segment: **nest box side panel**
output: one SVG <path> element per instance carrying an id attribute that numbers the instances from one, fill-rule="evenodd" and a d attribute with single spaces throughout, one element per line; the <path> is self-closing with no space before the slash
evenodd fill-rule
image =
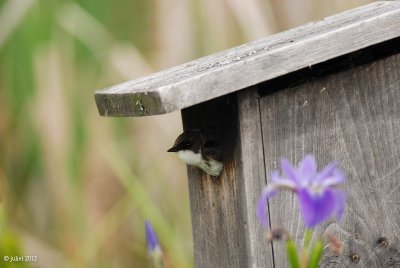
<path id="1" fill-rule="evenodd" d="M 359 267 L 397 267 L 400 263 L 400 134 L 400 54 L 395 54 L 339 72 L 290 88 L 265 96 L 260 100 L 266 170 L 268 173 L 278 168 L 276 161 L 283 157 L 288 158 L 290 162 L 297 163 L 305 154 L 315 154 L 320 168 L 333 160 L 339 161 L 340 167 L 347 175 L 347 181 L 344 186 L 348 199 L 343 219 L 339 223 L 332 220 L 317 228 L 317 234 L 335 234 L 343 243 L 343 253 L 336 257 L 327 249 L 324 254 L 322 267 L 348 267 L 358 263 Z M 283 226 L 293 235 L 299 245 L 303 242 L 304 225 L 298 214 L 297 197 L 288 193 L 280 193 L 270 201 L 270 213 L 273 227 Z M 282 242 L 274 242 L 275 263 L 276 267 L 288 267 Z"/>
<path id="2" fill-rule="evenodd" d="M 265 183 L 265 173 L 264 169 L 259 105 L 256 91 L 251 89 L 237 95 L 230 95 L 182 110 L 184 130 L 208 127 L 214 127 L 224 151 L 224 169 L 218 178 L 214 178 L 197 168 L 188 166 L 188 172 L 194 246 L 194 255 L 196 267 L 272 267 L 273 263 L 271 246 L 266 243 L 263 232 L 256 219 L 255 208 L 257 200 Z"/>

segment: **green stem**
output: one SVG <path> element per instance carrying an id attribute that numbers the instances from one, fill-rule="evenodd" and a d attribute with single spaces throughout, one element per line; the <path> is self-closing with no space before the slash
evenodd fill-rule
<path id="1" fill-rule="evenodd" d="M 297 250 L 295 242 L 291 239 L 289 238 L 286 242 L 286 249 L 289 262 L 291 267 L 294 268 L 300 268 L 300 264 Z"/>
<path id="2" fill-rule="evenodd" d="M 303 248 L 301 254 L 301 268 L 306 268 L 309 261 L 309 254 L 311 243 L 312 238 L 313 234 L 313 230 L 311 229 L 306 229 L 305 233 L 304 240 Z"/>
<path id="3" fill-rule="evenodd" d="M 303 248 L 307 250 L 309 249 L 310 243 L 312 238 L 313 232 L 313 230 L 311 229 L 306 229 L 305 234 L 304 244 Z"/>
<path id="4" fill-rule="evenodd" d="M 324 245 L 323 241 L 322 239 L 318 239 L 315 243 L 311 251 L 309 260 L 308 264 L 308 268 L 315 268 L 319 267 L 319 263 L 321 259 L 323 251 Z"/>

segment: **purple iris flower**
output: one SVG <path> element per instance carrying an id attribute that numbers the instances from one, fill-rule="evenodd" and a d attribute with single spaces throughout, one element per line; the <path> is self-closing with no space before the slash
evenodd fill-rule
<path id="1" fill-rule="evenodd" d="M 337 219 L 340 220 L 343 213 L 346 200 L 344 193 L 332 187 L 339 185 L 344 182 L 345 178 L 343 174 L 337 167 L 337 163 L 329 163 L 321 172 L 317 172 L 317 165 L 314 155 L 307 155 L 300 163 L 299 167 L 296 169 L 285 159 L 281 160 L 282 177 L 276 170 L 271 174 L 271 182 L 264 188 L 257 207 L 257 215 L 260 222 L 263 226 L 268 226 L 268 220 L 267 211 L 268 200 L 280 190 L 291 190 L 297 194 L 300 206 L 300 212 L 305 223 L 308 228 L 312 228 L 328 219 L 331 215 L 336 214 Z"/>
<path id="2" fill-rule="evenodd" d="M 150 222 L 146 220 L 145 222 L 146 238 L 148 250 L 151 256 L 153 253 L 159 250 L 161 250 L 159 245 L 157 237 Z"/>

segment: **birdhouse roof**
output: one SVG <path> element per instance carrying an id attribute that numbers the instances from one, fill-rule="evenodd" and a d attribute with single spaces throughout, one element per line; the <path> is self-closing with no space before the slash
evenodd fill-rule
<path id="1" fill-rule="evenodd" d="M 96 92 L 95 97 L 100 114 L 104 116 L 141 116 L 161 114 L 175 111 L 222 96 L 295 71 L 309 67 L 400 36 L 400 1 L 384 1 L 377 2 L 317 21 L 255 41 L 208 56 L 156 73 L 113 86 Z"/>

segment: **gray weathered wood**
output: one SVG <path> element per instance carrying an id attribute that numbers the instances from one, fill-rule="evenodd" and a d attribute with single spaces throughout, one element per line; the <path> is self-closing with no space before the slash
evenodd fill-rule
<path id="1" fill-rule="evenodd" d="M 213 178 L 195 167 L 188 167 L 190 201 L 191 205 L 195 261 L 196 267 L 288 267 L 282 241 L 268 243 L 255 215 L 256 203 L 271 171 L 277 169 L 280 156 L 297 163 L 305 154 L 315 154 L 321 167 L 336 158 L 349 177 L 344 189 L 348 192 L 348 204 L 342 222 L 329 221 L 317 229 L 317 233 L 335 234 L 344 242 L 344 252 L 339 256 L 333 256 L 327 249 L 323 259 L 323 267 L 346 267 L 357 264 L 361 267 L 400 267 L 400 56 L 398 47 L 400 32 L 400 1 L 375 3 L 282 33 L 197 60 L 165 71 L 96 92 L 96 100 L 101 116 L 142 116 L 163 113 L 181 109 L 184 129 L 212 127 L 224 150 L 224 170 L 219 178 Z M 299 217 L 296 196 L 284 192 L 270 201 L 271 226 L 284 226 L 301 246 L 305 227 Z M 325 76 L 290 88 L 287 81 L 294 82 L 296 75 L 313 76 L 311 70 L 330 72 Z M 356 55 L 362 55 L 357 62 L 351 59 Z M 358 66 L 352 69 L 344 69 L 347 65 Z M 338 57 L 350 53 L 351 57 Z M 373 49 L 361 50 L 374 45 Z M 388 49 L 388 53 L 377 52 Z"/>
<path id="2" fill-rule="evenodd" d="M 350 267 L 358 262 L 358 267 L 400 267 L 400 53 L 356 68 L 338 73 L 266 96 L 260 99 L 266 170 L 270 172 L 277 168 L 276 160 L 285 157 L 296 163 L 306 154 L 315 154 L 321 167 L 334 159 L 340 161 L 340 166 L 347 174 L 347 181 L 345 189 L 348 193 L 348 201 L 343 220 L 339 223 L 332 221 L 317 229 L 319 233 L 326 232 L 337 235 L 344 243 L 344 250 L 342 255 L 335 257 L 327 250 L 324 257 L 322 267 Z M 298 216 L 297 199 L 289 193 L 283 193 L 276 196 L 269 204 L 273 227 L 284 225 L 301 245 L 304 226 Z M 287 267 L 282 243 L 277 241 L 274 246 L 275 267 Z"/>
<path id="3" fill-rule="evenodd" d="M 259 195 L 253 192 L 258 191 L 265 183 L 265 172 L 263 158 L 260 115 L 255 90 L 238 95 L 218 99 L 183 110 L 182 115 L 185 129 L 189 129 L 214 126 L 223 144 L 225 167 L 219 178 L 213 178 L 196 168 L 188 167 L 189 185 L 194 245 L 195 267 L 272 267 L 273 263 L 271 245 L 267 244 L 262 230 L 256 219 L 255 212 L 255 205 Z M 238 122 L 244 122 L 239 127 Z"/>
<path id="4" fill-rule="evenodd" d="M 238 105 L 239 109 L 238 116 L 238 121 L 239 137 L 235 145 L 235 165 L 238 171 L 238 185 L 240 197 L 240 204 L 244 212 L 242 217 L 245 217 L 246 227 L 246 242 L 250 257 L 246 267 L 273 267 L 273 256 L 272 245 L 266 242 L 265 236 L 256 216 L 256 206 L 261 192 L 260 191 L 265 185 L 265 176 L 264 153 L 262 147 L 262 136 L 259 97 L 255 88 L 238 93 Z"/>
<path id="5" fill-rule="evenodd" d="M 106 116 L 140 116 L 167 113 L 197 104 L 256 84 L 339 56 L 348 53 L 391 39 L 400 35 L 400 1 L 384 1 L 375 3 L 349 11 L 281 33 L 231 49 L 139 79 L 114 86 L 102 91 L 97 91 L 95 97 L 100 114 Z"/>

